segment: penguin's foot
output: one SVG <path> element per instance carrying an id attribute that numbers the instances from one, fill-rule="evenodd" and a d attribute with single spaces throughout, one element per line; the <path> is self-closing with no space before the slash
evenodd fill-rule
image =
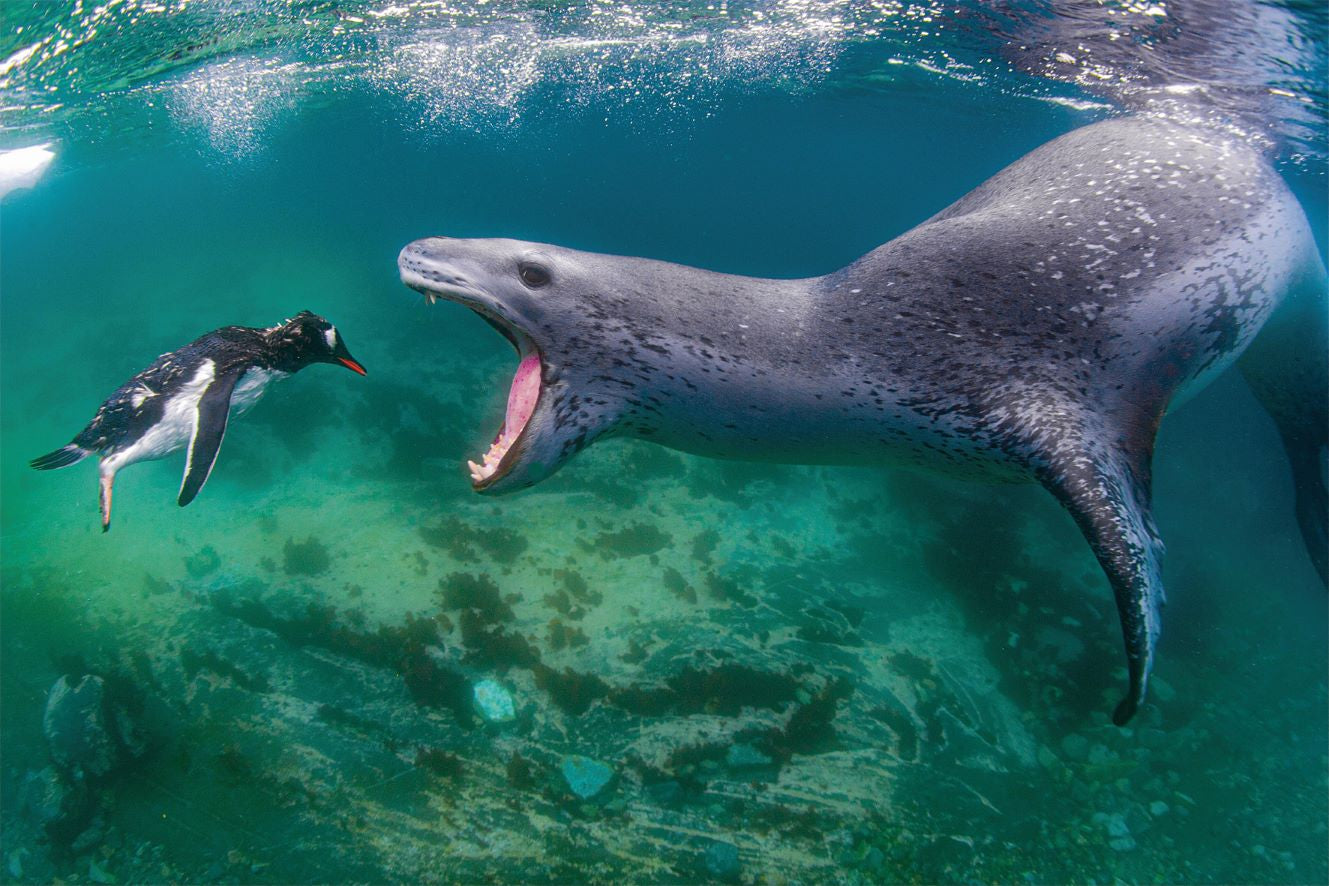
<path id="1" fill-rule="evenodd" d="M 114 482 L 114 474 L 103 474 L 100 478 L 100 491 L 99 500 L 102 522 L 102 529 L 104 533 L 109 531 L 112 497 L 112 490 Z"/>

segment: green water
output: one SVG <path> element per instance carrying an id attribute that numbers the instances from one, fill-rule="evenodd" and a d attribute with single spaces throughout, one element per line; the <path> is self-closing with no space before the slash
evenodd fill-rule
<path id="1" fill-rule="evenodd" d="M 1169 597 L 1151 701 L 1127 730 L 1106 720 L 1125 680 L 1118 623 L 1108 586 L 1070 518 L 1041 490 L 879 470 L 718 463 L 623 440 L 596 445 L 535 490 L 492 501 L 471 493 L 464 468 L 501 422 L 513 352 L 485 323 L 456 305 L 427 306 L 397 280 L 395 257 L 405 242 L 427 235 L 506 236 L 770 277 L 823 274 L 904 231 L 1049 138 L 1114 112 L 1102 94 L 1017 73 L 1000 59 L 1000 41 L 940 8 L 797 4 L 652 8 L 447 7 L 367 5 L 206 3 L 183 9 L 124 3 L 98 19 L 101 36 L 49 57 L 64 30 L 86 36 L 89 12 L 7 3 L 1 55 L 43 45 L 5 74 L 0 148 L 52 141 L 58 158 L 37 186 L 4 197 L 0 232 L 0 880 L 158 882 L 693 881 L 725 876 L 722 843 L 739 848 L 738 878 L 748 882 L 1324 882 L 1329 879 L 1325 596 L 1298 537 L 1287 470 L 1275 430 L 1233 373 L 1163 423 L 1154 490 Z M 156 357 L 219 325 L 268 326 L 305 308 L 330 318 L 369 376 L 318 365 L 281 383 L 230 429 L 209 485 L 188 509 L 175 507 L 183 456 L 134 465 L 119 476 L 112 532 L 100 533 L 93 465 L 36 473 L 26 460 L 67 442 L 115 387 Z M 149 736 L 145 753 L 96 783 L 72 833 L 51 834 L 34 807 L 32 776 L 50 763 L 41 723 L 48 691 L 61 674 L 105 676 Z M 1269 76 L 1308 100 L 1276 107 L 1274 154 L 1324 243 L 1323 38 L 1318 12 L 1300 12 L 1308 72 Z M 470 709 L 471 688 L 497 678 L 516 699 L 516 722 L 487 726 Z M 590 800 L 572 794 L 559 766 L 572 753 L 605 762 L 614 781 Z"/>

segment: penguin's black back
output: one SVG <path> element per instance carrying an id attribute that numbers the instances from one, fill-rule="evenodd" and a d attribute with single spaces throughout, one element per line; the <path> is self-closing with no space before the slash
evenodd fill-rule
<path id="1" fill-rule="evenodd" d="M 126 441 L 136 439 L 162 419 L 167 401 L 185 385 L 192 381 L 205 360 L 214 361 L 214 377 L 255 367 L 269 368 L 271 361 L 270 347 L 259 329 L 239 326 L 228 326 L 210 332 L 174 351 L 161 355 L 148 367 L 123 384 L 104 402 L 88 425 L 72 441 L 74 445 L 93 451 L 104 451 Z M 144 396 L 149 390 L 154 396 Z"/>

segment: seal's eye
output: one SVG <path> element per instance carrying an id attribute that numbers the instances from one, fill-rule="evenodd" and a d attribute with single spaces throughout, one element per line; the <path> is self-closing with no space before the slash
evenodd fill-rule
<path id="1" fill-rule="evenodd" d="M 550 274 L 544 267 L 533 263 L 525 262 L 518 267 L 519 275 L 523 283 L 532 288 L 542 287 L 550 281 Z"/>

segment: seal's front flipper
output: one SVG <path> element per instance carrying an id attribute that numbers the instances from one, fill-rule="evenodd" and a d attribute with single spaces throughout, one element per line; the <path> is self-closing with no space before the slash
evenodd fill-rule
<path id="1" fill-rule="evenodd" d="M 1298 284 L 1265 325 L 1238 364 L 1251 389 L 1276 424 L 1292 469 L 1296 515 L 1307 550 L 1322 580 L 1329 586 L 1329 489 L 1325 486 L 1329 469 L 1329 375 L 1329 308 L 1326 304 L 1327 283 L 1324 267 L 1315 256 Z"/>
<path id="2" fill-rule="evenodd" d="M 1164 595 L 1159 569 L 1163 546 L 1157 535 L 1150 508 L 1150 459 L 1153 439 L 1150 432 L 1147 444 L 1130 453 L 1102 447 L 1107 435 L 1075 435 L 1058 441 L 1038 470 L 1039 479 L 1073 516 L 1108 578 L 1116 600 L 1127 653 L 1129 677 L 1128 694 L 1114 711 L 1113 720 L 1120 727 L 1133 716 L 1146 694 L 1158 634 Z"/>
<path id="3" fill-rule="evenodd" d="M 228 373 L 213 380 L 201 397 L 197 407 L 193 432 L 190 443 L 184 476 L 178 498 L 179 507 L 186 506 L 195 498 L 206 482 L 215 463 L 227 426 L 231 397 L 238 380 L 243 371 Z"/>

